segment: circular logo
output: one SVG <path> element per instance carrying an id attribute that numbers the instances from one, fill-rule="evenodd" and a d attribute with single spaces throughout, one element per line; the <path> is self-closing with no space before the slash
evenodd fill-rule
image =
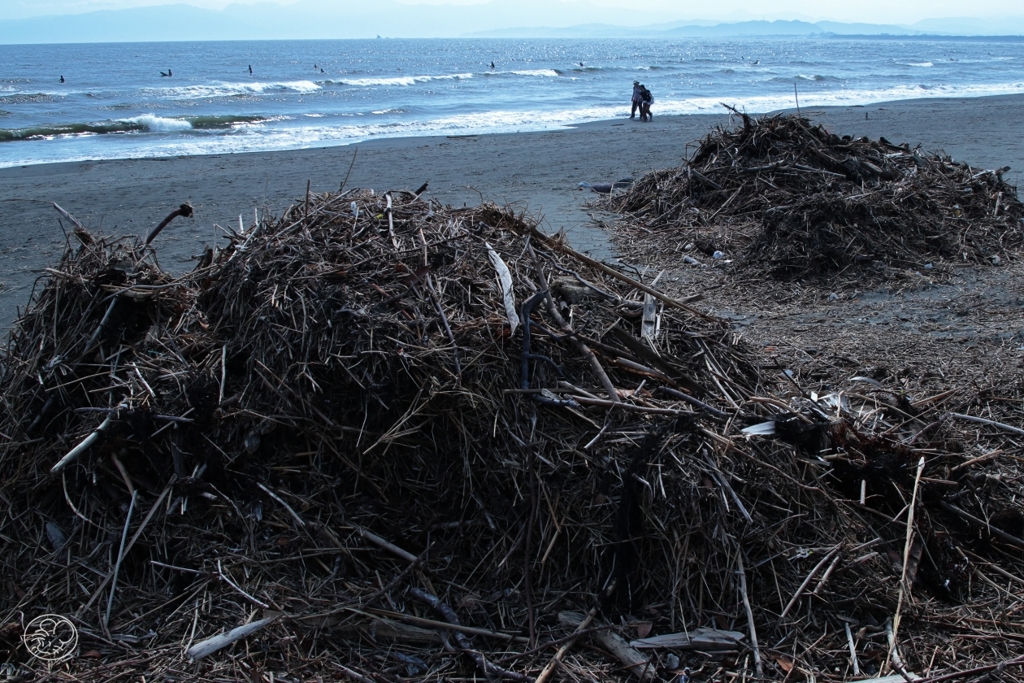
<path id="1" fill-rule="evenodd" d="M 70 620 L 60 615 L 48 614 L 34 618 L 26 627 L 23 637 L 24 645 L 31 655 L 43 661 L 51 663 L 60 663 L 74 656 L 78 646 L 78 635 L 77 630 Z"/>

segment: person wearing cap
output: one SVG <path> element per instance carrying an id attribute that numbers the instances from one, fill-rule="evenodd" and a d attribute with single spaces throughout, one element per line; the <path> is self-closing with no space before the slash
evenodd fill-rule
<path id="1" fill-rule="evenodd" d="M 633 83 L 631 116 L 630 119 L 635 119 L 636 113 L 641 104 L 643 87 L 636 79 Z"/>

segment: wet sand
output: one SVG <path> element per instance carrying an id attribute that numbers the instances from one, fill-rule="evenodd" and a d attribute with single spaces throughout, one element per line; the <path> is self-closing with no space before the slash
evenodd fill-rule
<path id="1" fill-rule="evenodd" d="M 371 187 L 379 191 L 416 188 L 429 181 L 428 196 L 452 205 L 473 204 L 486 200 L 511 205 L 543 218 L 545 231 L 566 230 L 572 245 L 601 259 L 614 256 L 604 232 L 590 221 L 589 192 L 575 189 L 580 181 L 606 182 L 680 164 L 694 143 L 716 125 L 729 125 L 728 114 L 664 117 L 647 124 L 623 118 L 548 132 L 375 140 L 352 146 L 278 152 L 51 164 L 0 169 L 0 332 L 7 331 L 44 268 L 57 262 L 66 241 L 52 203 L 57 202 L 94 232 L 108 235 L 145 234 L 173 209 L 186 200 L 196 209 L 194 219 L 178 219 L 154 242 L 162 267 L 176 273 L 192 268 L 194 256 L 218 239 L 215 224 L 237 227 L 238 221 L 251 222 L 255 211 L 278 214 L 303 197 L 308 181 L 313 192 L 337 191 L 358 149 L 347 187 Z M 860 107 L 806 108 L 801 112 L 838 134 L 862 135 L 944 151 L 979 168 L 1012 167 L 1006 178 L 1015 185 L 1024 166 L 1024 95 L 983 98 L 898 101 Z"/>

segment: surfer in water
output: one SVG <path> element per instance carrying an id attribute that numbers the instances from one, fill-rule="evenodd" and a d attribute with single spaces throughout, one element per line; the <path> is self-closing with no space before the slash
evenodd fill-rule
<path id="1" fill-rule="evenodd" d="M 172 74 L 172 70 L 170 68 L 165 72 L 161 71 L 160 73 L 161 77 L 170 77 L 174 74 Z"/>
<path id="2" fill-rule="evenodd" d="M 495 63 L 493 61 L 490 63 L 490 67 L 492 70 L 495 69 Z"/>
<path id="3" fill-rule="evenodd" d="M 253 72 L 252 67 L 250 64 L 248 67 L 248 71 L 251 76 Z"/>
<path id="4" fill-rule="evenodd" d="M 61 83 L 65 83 L 65 78 L 61 74 L 59 81 Z"/>

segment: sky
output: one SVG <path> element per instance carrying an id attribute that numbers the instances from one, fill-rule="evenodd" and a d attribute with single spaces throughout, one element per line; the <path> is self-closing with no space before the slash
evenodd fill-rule
<path id="1" fill-rule="evenodd" d="M 978 0 L 968 3 L 961 0 L 801 0 L 764 0 L 755 3 L 748 0 L 715 0 L 714 4 L 693 0 L 593 0 L 589 4 L 604 7 L 614 13 L 630 10 L 661 15 L 665 21 L 684 19 L 718 19 L 722 20 L 777 19 L 831 20 L 876 23 L 910 23 L 929 18 L 964 17 L 994 18 L 1024 15 L 1022 0 Z M 182 3 L 209 9 L 222 9 L 230 4 L 247 4 L 266 3 L 272 0 L 0 0 L 0 16 L 10 19 L 47 15 L 73 14 L 93 11 Z M 486 4 L 487 0 L 399 0 L 404 4 L 467 5 Z M 365 8 L 368 0 L 324 0 L 336 8 L 355 7 Z M 514 5 L 518 0 L 495 0 L 496 4 Z M 297 0 L 273 0 L 273 4 L 288 5 Z"/>

